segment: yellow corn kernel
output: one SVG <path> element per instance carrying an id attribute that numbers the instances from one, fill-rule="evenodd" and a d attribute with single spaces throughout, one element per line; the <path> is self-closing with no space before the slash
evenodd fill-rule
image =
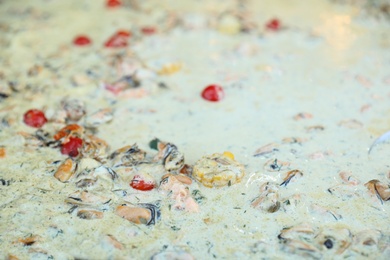
<path id="1" fill-rule="evenodd" d="M 223 176 L 219 175 L 215 176 L 214 176 L 212 180 L 215 181 L 219 181 L 225 179 Z"/>
<path id="2" fill-rule="evenodd" d="M 181 70 L 182 66 L 182 64 L 180 63 L 170 63 L 163 65 L 163 66 L 158 72 L 158 74 L 163 75 L 168 75 L 173 74 Z"/>
<path id="3" fill-rule="evenodd" d="M 223 152 L 223 156 L 227 157 L 233 160 L 234 160 L 234 154 L 228 151 L 224 151 L 226 152 Z"/>
<path id="4" fill-rule="evenodd" d="M 235 158 L 231 152 L 222 153 L 216 153 L 208 156 L 204 156 L 194 164 L 192 176 L 206 187 L 218 187 L 229 186 L 236 183 L 240 182 L 245 173 L 244 170 L 244 166 L 231 158 Z"/>

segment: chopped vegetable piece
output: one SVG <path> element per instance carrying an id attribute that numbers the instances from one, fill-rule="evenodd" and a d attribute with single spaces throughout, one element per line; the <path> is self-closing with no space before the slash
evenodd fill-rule
<path id="1" fill-rule="evenodd" d="M 218 85 L 209 85 L 202 91 L 201 96 L 206 100 L 214 102 L 222 100 L 224 97 L 225 96 L 224 91 L 222 87 Z"/>
<path id="2" fill-rule="evenodd" d="M 234 154 L 228 151 L 224 151 L 226 152 L 223 152 L 223 156 L 230 158 L 230 159 L 234 160 L 235 156 L 234 158 Z"/>
<path id="3" fill-rule="evenodd" d="M 156 33 L 156 28 L 151 26 L 145 26 L 141 28 L 141 32 L 146 35 L 151 35 Z"/>
<path id="4" fill-rule="evenodd" d="M 73 41 L 74 45 L 79 46 L 85 46 L 91 44 L 91 41 L 89 37 L 84 35 L 80 35 L 80 36 L 75 37 Z"/>
<path id="5" fill-rule="evenodd" d="M 118 31 L 107 40 L 105 44 L 105 47 L 112 48 L 117 48 L 126 47 L 128 44 L 128 39 L 130 38 L 131 34 L 129 31 L 125 31 L 122 30 Z"/>
<path id="6" fill-rule="evenodd" d="M 77 124 L 71 124 L 66 126 L 61 129 L 53 136 L 54 140 L 59 140 L 67 136 L 72 135 L 81 135 L 79 134 L 83 133 L 84 129 L 83 127 Z"/>
<path id="7" fill-rule="evenodd" d="M 68 142 L 62 145 L 61 149 L 61 153 L 69 156 L 74 157 L 78 156 L 79 152 L 79 150 L 82 146 L 83 145 L 83 141 L 81 138 L 75 137 L 70 137 Z"/>
<path id="8" fill-rule="evenodd" d="M 28 110 L 24 115 L 24 123 L 29 126 L 33 127 L 38 128 L 42 127 L 47 121 L 47 119 L 42 111 L 37 109 L 30 109 L 32 110 Z"/>
<path id="9" fill-rule="evenodd" d="M 269 30 L 273 31 L 277 31 L 281 29 L 281 24 L 279 20 L 275 18 L 273 19 L 272 19 L 266 24 L 266 28 Z"/>
<path id="10" fill-rule="evenodd" d="M 6 151 L 5 147 L 1 147 L 0 145 L 0 158 L 4 158 L 6 155 Z"/>
<path id="11" fill-rule="evenodd" d="M 157 138 L 155 138 L 149 142 L 149 146 L 151 149 L 158 150 L 158 143 L 161 141 Z"/>
<path id="12" fill-rule="evenodd" d="M 147 191 L 152 190 L 155 186 L 155 185 L 153 181 L 146 181 L 139 175 L 135 175 L 133 179 L 130 184 L 131 187 L 135 189 L 143 191 Z"/>
<path id="13" fill-rule="evenodd" d="M 107 0 L 106 5 L 108 7 L 117 7 L 122 5 L 122 1 L 120 0 Z"/>

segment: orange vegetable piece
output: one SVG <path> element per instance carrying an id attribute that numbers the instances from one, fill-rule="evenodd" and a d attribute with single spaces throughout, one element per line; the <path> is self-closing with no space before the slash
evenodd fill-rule
<path id="1" fill-rule="evenodd" d="M 4 158 L 6 155 L 6 151 L 5 147 L 0 147 L 0 158 Z"/>
<path id="2" fill-rule="evenodd" d="M 59 130 L 54 136 L 54 140 L 58 140 L 62 139 L 62 138 L 76 133 L 81 134 L 83 131 L 84 130 L 83 127 L 77 124 L 72 124 L 68 125 Z"/>

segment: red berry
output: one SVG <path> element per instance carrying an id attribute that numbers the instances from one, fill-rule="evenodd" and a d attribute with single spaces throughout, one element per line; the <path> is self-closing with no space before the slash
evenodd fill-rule
<path id="1" fill-rule="evenodd" d="M 146 181 L 139 175 L 135 175 L 133 179 L 130 183 L 130 186 L 135 189 L 143 191 L 147 191 L 152 190 L 155 186 L 155 185 L 153 181 Z"/>
<path id="2" fill-rule="evenodd" d="M 80 36 L 75 37 L 73 41 L 74 45 L 81 46 L 89 45 L 91 42 L 90 38 L 89 37 L 84 35 L 80 35 Z"/>
<path id="3" fill-rule="evenodd" d="M 128 39 L 130 38 L 131 34 L 129 31 L 118 31 L 108 39 L 105 44 L 105 47 L 113 48 L 126 47 L 128 43 Z"/>
<path id="4" fill-rule="evenodd" d="M 47 119 L 42 111 L 37 109 L 32 109 L 30 110 L 29 110 L 24 114 L 24 118 L 23 119 L 25 124 L 32 127 L 39 128 L 43 126 L 47 121 Z"/>
<path id="5" fill-rule="evenodd" d="M 122 1 L 118 0 L 107 0 L 106 5 L 108 7 L 115 7 L 120 6 L 122 5 Z"/>
<path id="6" fill-rule="evenodd" d="M 61 153 L 69 156 L 74 157 L 78 156 L 79 152 L 79 150 L 82 146 L 83 145 L 83 141 L 81 138 L 75 137 L 70 137 L 68 142 L 62 145 L 61 149 Z"/>
<path id="7" fill-rule="evenodd" d="M 151 35 L 155 33 L 156 33 L 156 28 L 151 26 L 146 26 L 141 28 L 141 32 L 146 35 Z"/>
<path id="8" fill-rule="evenodd" d="M 218 85 L 209 85 L 202 91 L 201 96 L 206 100 L 214 102 L 219 101 L 224 98 L 225 95 L 222 87 Z"/>
<path id="9" fill-rule="evenodd" d="M 281 24 L 279 20 L 277 19 L 272 19 L 266 24 L 266 28 L 269 30 L 276 31 L 280 30 L 281 26 Z"/>

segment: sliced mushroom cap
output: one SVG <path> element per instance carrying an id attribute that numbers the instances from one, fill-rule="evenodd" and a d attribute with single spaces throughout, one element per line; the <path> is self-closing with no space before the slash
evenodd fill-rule
<path id="1" fill-rule="evenodd" d="M 89 219 L 87 220 L 94 219 L 102 219 L 103 217 L 103 212 L 90 209 L 82 209 L 77 212 L 77 216 L 82 219 Z"/>
<path id="2" fill-rule="evenodd" d="M 365 185 L 371 193 L 375 195 L 379 198 L 384 201 L 388 201 L 390 198 L 390 189 L 389 185 L 382 183 L 378 180 L 374 179 L 366 183 Z"/>
<path id="3" fill-rule="evenodd" d="M 124 248 L 123 244 L 116 239 L 113 235 L 108 234 L 108 235 L 105 236 L 106 241 L 115 248 L 121 250 L 125 249 Z"/>
<path id="4" fill-rule="evenodd" d="M 67 182 L 74 174 L 77 168 L 77 164 L 71 158 L 67 158 L 58 168 L 54 175 L 55 178 L 62 182 Z"/>
<path id="5" fill-rule="evenodd" d="M 118 206 L 116 209 L 116 214 L 123 218 L 124 218 L 136 224 L 144 224 L 148 225 L 152 218 L 152 215 L 150 210 L 145 208 L 132 207 L 126 206 Z"/>
<path id="6" fill-rule="evenodd" d="M 29 236 L 24 238 L 20 238 L 16 241 L 20 243 L 21 243 L 26 246 L 30 246 L 37 242 L 41 240 L 41 237 L 37 235 L 31 235 Z"/>
<path id="7" fill-rule="evenodd" d="M 352 234 L 349 229 L 342 227 L 334 226 L 336 227 L 328 227 L 324 228 L 317 234 L 315 240 L 316 238 L 318 248 L 327 248 L 327 249 L 332 251 L 338 255 L 342 254 L 352 243 Z"/>
<path id="8" fill-rule="evenodd" d="M 65 202 L 75 205 L 92 206 L 100 206 L 104 204 L 108 204 L 111 200 L 110 198 L 100 195 L 95 194 L 91 192 L 85 191 L 78 191 L 69 195 L 67 199 L 65 199 Z"/>

